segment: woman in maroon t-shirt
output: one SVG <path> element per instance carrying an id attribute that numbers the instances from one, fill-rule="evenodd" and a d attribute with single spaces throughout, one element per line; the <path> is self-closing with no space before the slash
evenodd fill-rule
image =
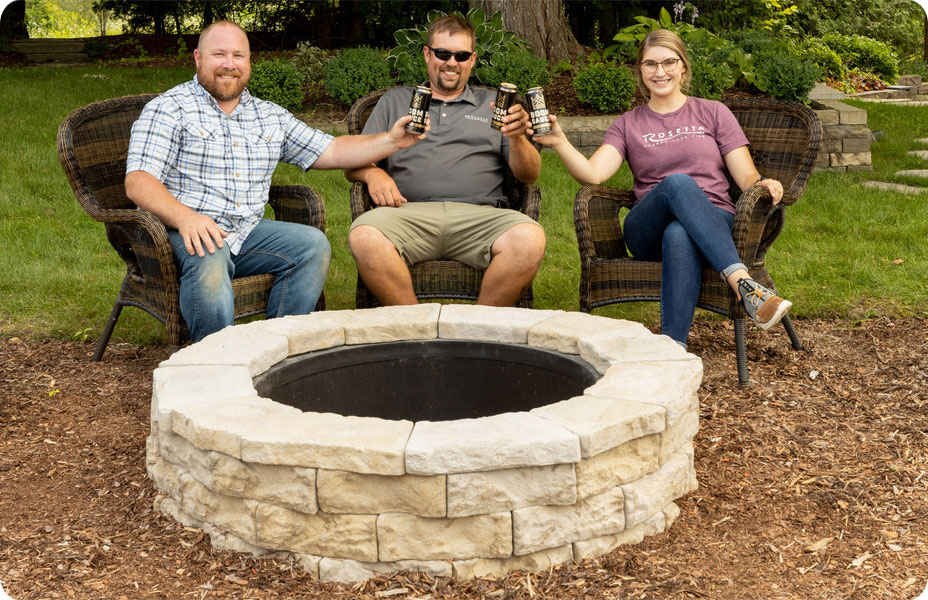
<path id="1" fill-rule="evenodd" d="M 727 192 L 726 169 L 742 190 L 756 184 L 769 190 L 774 204 L 779 202 L 784 191 L 780 182 L 762 177 L 756 169 L 747 148 L 748 142 L 734 116 L 723 103 L 685 96 L 690 76 L 689 60 L 683 42 L 676 33 L 664 29 L 649 33 L 640 44 L 636 66 L 638 85 L 648 102 L 620 116 L 608 130 L 602 146 L 588 159 L 572 146 L 552 115 L 552 134 L 533 139 L 554 149 L 577 182 L 598 184 L 610 178 L 626 159 L 634 176 L 634 190 L 638 201 L 625 218 L 625 242 L 635 258 L 662 261 L 661 331 L 685 347 L 698 298 L 704 261 L 721 274 L 742 300 L 748 314 L 761 329 L 769 329 L 784 316 L 792 304 L 751 279 L 745 265 L 741 263 L 731 236 L 735 207 Z"/>

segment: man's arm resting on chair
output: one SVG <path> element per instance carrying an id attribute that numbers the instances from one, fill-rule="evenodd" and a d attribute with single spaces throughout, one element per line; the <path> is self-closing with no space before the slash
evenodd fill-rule
<path id="1" fill-rule="evenodd" d="M 212 218 L 194 211 L 177 200 L 159 180 L 145 171 L 131 171 L 126 175 L 125 182 L 126 194 L 136 205 L 155 214 L 166 226 L 176 229 L 182 235 L 187 251 L 192 255 L 205 256 L 205 252 L 214 253 L 216 248 L 223 248 L 223 239 L 229 234 L 218 226 Z"/>
<path id="2" fill-rule="evenodd" d="M 345 170 L 345 175 L 348 180 L 360 182 L 366 184 L 373 203 L 378 206 L 390 206 L 397 207 L 407 202 L 406 198 L 401 194 L 393 178 L 382 169 L 372 164 L 361 168 Z"/>

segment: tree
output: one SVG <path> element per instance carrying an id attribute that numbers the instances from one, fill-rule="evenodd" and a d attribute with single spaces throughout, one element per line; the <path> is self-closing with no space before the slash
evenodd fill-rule
<path id="1" fill-rule="evenodd" d="M 26 5 L 25 0 L 15 0 L 6 6 L 2 11 L 2 15 L 0 15 L 0 37 L 4 37 L 16 39 L 28 39 L 28 30 L 26 24 Z"/>
<path id="2" fill-rule="evenodd" d="M 488 16 L 498 11 L 502 12 L 503 26 L 530 42 L 535 55 L 553 61 L 575 58 L 582 50 L 566 21 L 561 0 L 533 0 L 529 2 L 515 2 L 508 0 L 471 0 L 471 5 L 481 7 Z"/>

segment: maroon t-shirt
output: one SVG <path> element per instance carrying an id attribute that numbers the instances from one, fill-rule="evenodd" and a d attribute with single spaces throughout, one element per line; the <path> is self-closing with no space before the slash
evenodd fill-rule
<path id="1" fill-rule="evenodd" d="M 689 97 L 680 109 L 666 114 L 658 114 L 644 104 L 624 113 L 614 121 L 607 131 L 603 143 L 614 146 L 628 163 L 634 177 L 634 193 L 639 200 L 668 175 L 682 173 L 690 175 L 707 195 L 713 204 L 731 213 L 735 212 L 734 205 L 728 193 L 729 186 L 723 156 L 733 150 L 749 143 L 734 115 L 722 102 Z"/>

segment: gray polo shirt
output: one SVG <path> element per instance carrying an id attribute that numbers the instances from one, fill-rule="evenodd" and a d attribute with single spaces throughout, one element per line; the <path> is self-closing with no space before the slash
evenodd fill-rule
<path id="1" fill-rule="evenodd" d="M 495 100 L 495 90 L 467 88 L 456 98 L 448 102 L 433 99 L 430 108 L 430 129 L 425 139 L 411 147 L 398 151 L 377 164 L 395 179 L 400 192 L 410 201 L 448 201 L 497 205 L 505 198 L 502 191 L 503 175 L 507 167 L 509 154 L 509 140 L 490 127 L 491 111 L 490 103 Z M 407 114 L 413 87 L 394 88 L 385 93 L 372 112 L 364 127 L 363 134 L 385 132 L 398 119 Z"/>

